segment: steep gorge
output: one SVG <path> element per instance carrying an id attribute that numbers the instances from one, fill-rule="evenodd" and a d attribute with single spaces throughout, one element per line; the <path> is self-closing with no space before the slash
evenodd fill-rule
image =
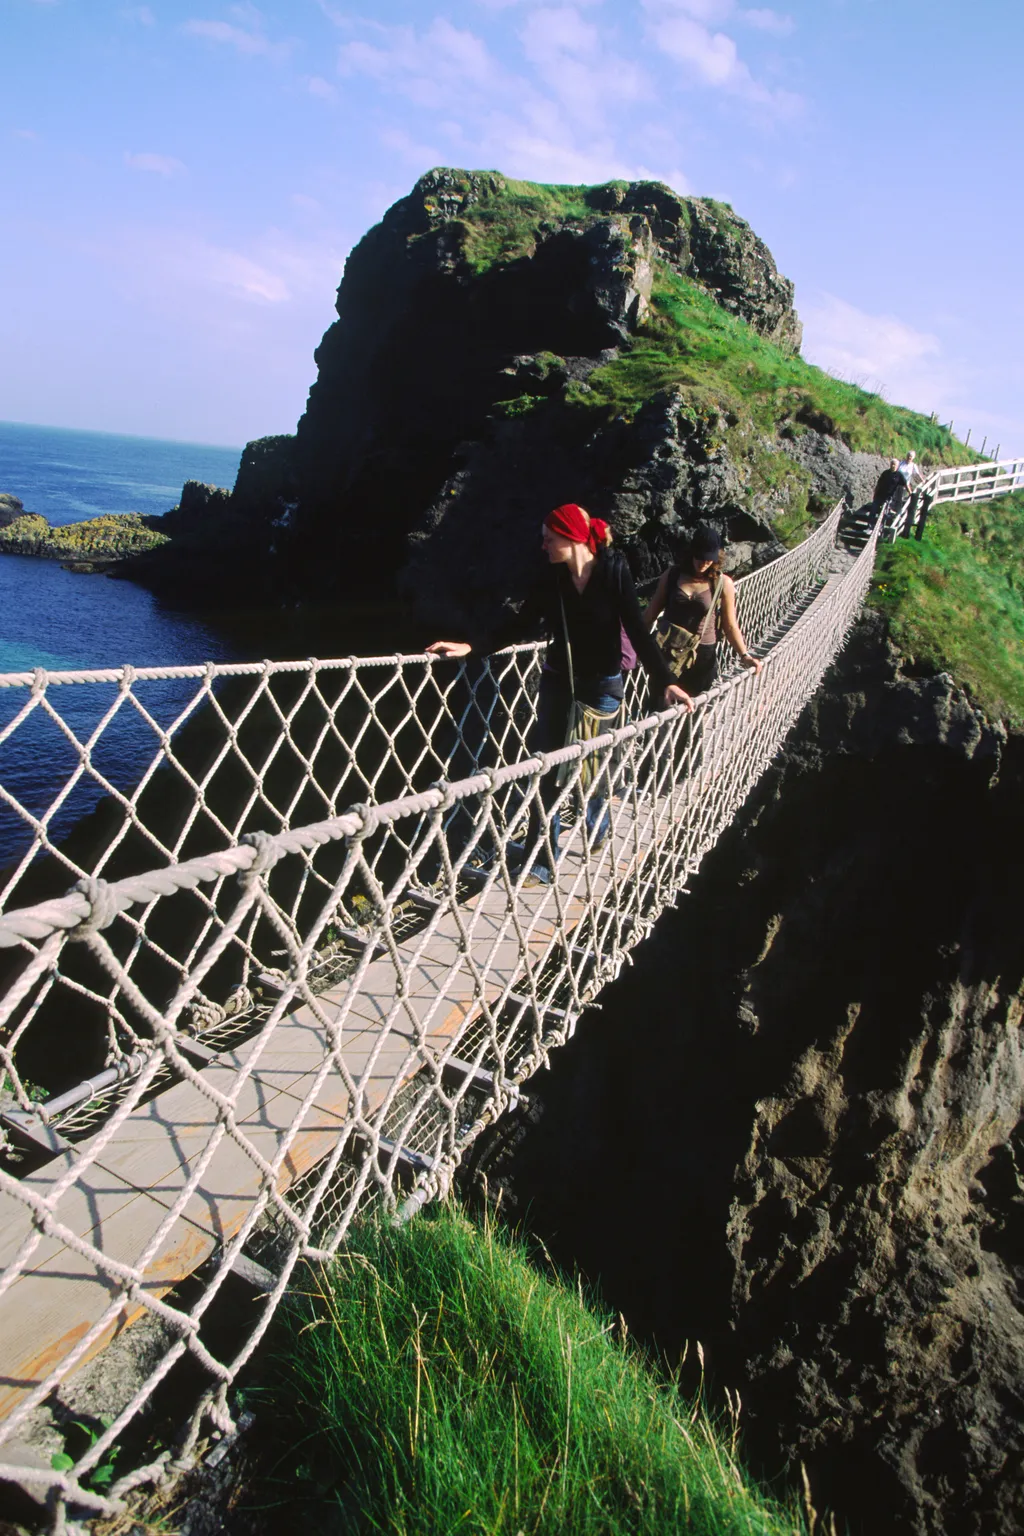
<path id="1" fill-rule="evenodd" d="M 888 643 L 881 620 L 869 614 L 768 776 L 682 900 L 535 1087 L 534 1124 L 505 1129 L 482 1154 L 482 1166 L 559 1261 L 581 1267 L 639 1334 L 674 1358 L 689 1338 L 703 1341 L 715 1384 L 741 1391 L 747 1455 L 770 1471 L 806 1463 L 817 1508 L 829 1507 L 857 1533 L 1011 1536 L 1024 1519 L 1024 1181 L 1024 1055 L 1020 1035 L 1024 982 L 1018 891 L 1024 856 L 1024 741 L 988 724 L 947 676 L 915 677 Z"/>

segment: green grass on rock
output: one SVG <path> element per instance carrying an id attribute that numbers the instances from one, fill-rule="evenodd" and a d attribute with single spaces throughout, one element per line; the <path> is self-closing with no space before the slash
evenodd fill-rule
<path id="1" fill-rule="evenodd" d="M 886 402 L 882 397 L 829 374 L 760 335 L 753 327 L 721 306 L 697 284 L 659 262 L 649 318 L 624 354 L 589 377 L 587 390 L 578 392 L 579 403 L 600 404 L 627 417 L 659 390 L 682 389 L 693 415 L 725 413 L 734 440 L 753 430 L 762 434 L 783 430 L 793 438 L 812 427 L 843 440 L 851 449 L 879 454 L 902 454 L 910 447 L 929 463 L 965 463 L 977 457 L 942 426 L 921 414 Z"/>
<path id="2" fill-rule="evenodd" d="M 791 1536 L 805 1529 L 799 1517 L 758 1493 L 735 1461 L 735 1425 L 714 1429 L 701 1408 L 658 1379 L 636 1351 L 613 1338 L 613 1320 L 585 1303 L 581 1294 L 540 1274 L 517 1244 L 489 1227 L 482 1231 L 450 1208 L 397 1230 L 371 1223 L 352 1234 L 348 1246 L 292 1309 L 278 1341 L 276 1383 L 269 1389 L 283 1456 L 275 1476 L 293 1491 L 298 1476 L 310 1499 L 294 1506 L 295 1517 L 307 1531 L 389 1532 L 397 1536 L 447 1536 L 454 1532 L 494 1536 L 595 1536 L 599 1533 L 713 1533 L 717 1536 Z"/>
<path id="3" fill-rule="evenodd" d="M 113 560 L 140 553 L 168 542 L 167 536 L 151 528 L 149 519 L 136 512 L 103 514 L 79 522 L 51 527 L 41 514 L 26 513 L 0 529 L 0 552 L 27 554 L 68 561 Z"/>
<path id="4" fill-rule="evenodd" d="M 922 541 L 900 539 L 880 548 L 870 602 L 888 616 L 894 643 L 912 659 L 947 671 L 966 686 L 989 715 L 1004 717 L 1018 727 L 1024 724 L 1024 581 L 1019 570 L 1024 543 L 1024 492 L 985 503 L 939 505 L 932 512 Z"/>

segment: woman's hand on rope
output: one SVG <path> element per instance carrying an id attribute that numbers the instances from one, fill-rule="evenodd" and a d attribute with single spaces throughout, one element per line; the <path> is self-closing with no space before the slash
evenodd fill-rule
<path id="1" fill-rule="evenodd" d="M 664 698 L 664 704 L 666 708 L 676 705 L 683 705 L 687 712 L 693 712 L 693 699 L 678 684 L 671 684 L 665 689 Z"/>
<path id="2" fill-rule="evenodd" d="M 762 668 L 762 661 L 749 653 L 743 653 L 739 655 L 739 662 L 745 667 L 753 670 L 755 676 L 761 672 Z"/>
<path id="3" fill-rule="evenodd" d="M 443 658 L 459 659 L 469 655 L 472 648 L 470 643 L 440 640 L 429 645 L 425 649 L 427 654 L 431 654 Z"/>

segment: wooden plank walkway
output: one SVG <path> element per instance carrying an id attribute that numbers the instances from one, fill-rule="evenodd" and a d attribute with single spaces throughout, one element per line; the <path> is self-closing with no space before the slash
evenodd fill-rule
<path id="1" fill-rule="evenodd" d="M 275 1182 L 282 1194 L 330 1153 L 355 1114 L 368 1121 L 398 1085 L 441 1057 L 465 1022 L 515 991 L 525 994 L 552 954 L 571 955 L 572 934 L 589 911 L 595 915 L 610 881 L 630 878 L 636 858 L 633 817 L 627 805 L 614 805 L 614 832 L 593 862 L 589 901 L 583 863 L 568 832 L 555 886 L 522 890 L 515 908 L 525 933 L 524 949 L 509 928 L 510 897 L 495 881 L 459 905 L 459 917 L 442 907 L 425 931 L 399 946 L 399 971 L 388 954 L 369 964 L 354 998 L 346 981 L 318 996 L 317 1003 L 329 1018 L 346 1005 L 342 1072 L 312 1008 L 302 1005 L 267 1033 L 219 1055 L 201 1073 L 203 1084 L 227 1097 L 245 1076 L 229 1126 L 208 1094 L 191 1082 L 181 1081 L 133 1112 L 58 1200 L 55 1221 L 114 1262 L 142 1271 L 141 1292 L 159 1299 L 238 1233 L 287 1139 Z M 41 1235 L 22 1273 L 0 1298 L 0 1422 L 92 1332 L 77 1370 L 147 1310 L 143 1299 L 125 1296 L 115 1279 L 57 1236 Z M 0 1266 L 5 1269 L 37 1230 L 29 1207 L 5 1194 L 0 1197 Z M 43 1199 L 99 1139 L 99 1132 L 22 1182 Z M 205 1161 L 195 1189 L 177 1220 L 168 1221 L 170 1209 L 187 1181 Z"/>
<path id="2" fill-rule="evenodd" d="M 30 1208 L 12 1196 L 0 1195 L 0 1269 L 5 1270 L 33 1237 L 37 1243 L 17 1280 L 0 1297 L 0 1422 L 84 1341 L 89 1340 L 76 1370 L 145 1312 L 144 1296 L 159 1298 L 184 1280 L 237 1234 L 274 1169 L 274 1186 L 283 1194 L 329 1154 L 356 1118 L 369 1122 L 397 1087 L 425 1068 L 434 1070 L 466 1022 L 510 997 L 531 997 L 546 966 L 559 956 L 579 979 L 601 949 L 597 931 L 644 915 L 635 903 L 617 898 L 655 875 L 660 852 L 690 794 L 686 781 L 669 795 L 640 802 L 636 819 L 629 800 L 613 801 L 613 835 L 587 866 L 580 855 L 580 829 L 568 832 L 555 886 L 521 891 L 515 903 L 524 941 L 510 923 L 510 896 L 495 879 L 454 909 L 442 905 L 424 931 L 398 946 L 398 966 L 387 953 L 368 964 L 355 995 L 345 981 L 318 996 L 317 1007 L 329 1018 L 345 1018 L 340 1062 L 312 1008 L 300 1005 L 269 1032 L 215 1058 L 196 1082 L 180 1081 L 132 1113 L 104 1146 L 101 1131 L 23 1181 L 25 1189 L 47 1199 L 63 1177 L 96 1147 L 94 1159 L 61 1194 L 54 1218 L 69 1235 L 97 1248 L 109 1261 L 140 1272 L 139 1293 L 130 1295 L 95 1262 L 61 1237 L 38 1232 Z M 195 1188 L 178 1218 L 169 1212 L 189 1179 L 198 1172 Z M 831 588 L 833 577 L 792 616 L 797 623 Z M 232 1114 L 228 1116 L 211 1096 L 233 1094 L 242 1083 Z M 572 937 L 589 917 L 585 946 L 575 951 Z M 617 899 L 602 905 L 613 882 Z"/>

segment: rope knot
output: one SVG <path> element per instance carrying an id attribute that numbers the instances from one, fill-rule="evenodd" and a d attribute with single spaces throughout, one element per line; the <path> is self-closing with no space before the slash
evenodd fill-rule
<path id="1" fill-rule="evenodd" d="M 71 891 L 84 895 L 89 903 L 90 913 L 69 933 L 69 938 L 76 940 L 87 939 L 97 932 L 109 926 L 121 910 L 113 886 L 101 878 L 87 875 L 77 882 Z"/>
<path id="2" fill-rule="evenodd" d="M 246 870 L 240 872 L 238 878 L 243 885 L 248 885 L 259 879 L 271 869 L 282 856 L 284 852 L 274 834 L 259 830 L 255 830 L 244 834 L 239 840 L 239 845 L 252 847 L 256 854 L 253 864 Z"/>
<path id="3" fill-rule="evenodd" d="M 451 809 L 456 802 L 450 782 L 443 777 L 431 783 L 429 790 L 439 792 L 442 798 L 438 808 L 438 812 L 445 812 Z"/>
<path id="4" fill-rule="evenodd" d="M 360 819 L 361 825 L 358 831 L 352 835 L 352 841 L 360 841 L 376 830 L 379 819 L 378 807 L 367 802 L 354 803 L 350 808 Z"/>

